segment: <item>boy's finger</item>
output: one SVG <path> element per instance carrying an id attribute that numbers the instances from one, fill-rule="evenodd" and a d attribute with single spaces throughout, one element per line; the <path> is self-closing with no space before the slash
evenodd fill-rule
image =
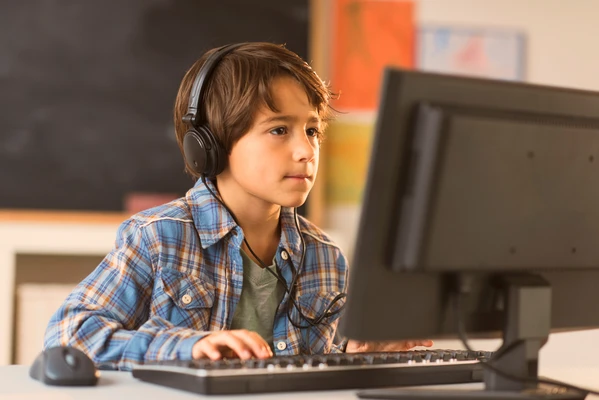
<path id="1" fill-rule="evenodd" d="M 236 335 L 231 332 L 227 332 L 227 334 L 219 335 L 218 340 L 218 345 L 225 346 L 232 350 L 239 358 L 244 360 L 252 358 L 252 353 L 249 347 L 244 341 L 239 339 Z"/>
<path id="2" fill-rule="evenodd" d="M 198 359 L 206 357 L 210 358 L 212 360 L 219 360 L 222 356 L 217 346 L 209 340 L 209 338 L 205 338 L 197 342 L 192 351 L 192 355 L 194 359 Z"/>
<path id="3" fill-rule="evenodd" d="M 419 341 L 407 340 L 409 341 L 405 341 L 404 346 L 405 346 L 405 350 L 409 350 L 415 347 L 420 345 L 420 341 Z"/>
<path id="4" fill-rule="evenodd" d="M 249 348 L 255 357 L 260 358 L 267 358 L 273 355 L 268 345 L 260 335 L 254 332 L 245 330 L 237 330 L 231 332 Z"/>
<path id="5" fill-rule="evenodd" d="M 264 357 L 272 357 L 273 353 L 268 343 L 257 333 L 252 331 L 250 333 L 256 340 L 259 345 L 261 350 Z"/>

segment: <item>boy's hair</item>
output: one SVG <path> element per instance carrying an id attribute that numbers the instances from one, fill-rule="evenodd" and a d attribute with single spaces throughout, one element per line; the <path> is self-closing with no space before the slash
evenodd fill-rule
<path id="1" fill-rule="evenodd" d="M 232 147 L 252 126 L 255 115 L 259 108 L 265 105 L 273 111 L 278 112 L 271 91 L 273 79 L 283 76 L 289 76 L 297 80 L 305 90 L 311 105 L 315 107 L 321 119 L 321 132 L 325 129 L 327 123 L 332 117 L 332 110 L 329 103 L 333 95 L 329 88 L 318 76 L 307 63 L 296 54 L 283 46 L 264 42 L 244 43 L 230 52 L 218 63 L 204 89 L 204 99 L 199 100 L 198 111 L 200 120 L 208 125 L 229 155 Z M 181 119 L 187 112 L 191 88 L 195 79 L 208 57 L 219 49 L 211 49 L 195 62 L 182 79 L 174 106 L 174 122 L 176 138 L 180 149 L 183 155 L 183 139 L 190 126 Z M 186 166 L 186 171 L 193 176 L 199 176 Z"/>

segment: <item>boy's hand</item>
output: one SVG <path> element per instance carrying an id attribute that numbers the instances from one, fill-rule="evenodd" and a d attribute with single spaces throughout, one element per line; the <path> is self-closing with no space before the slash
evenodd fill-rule
<path id="1" fill-rule="evenodd" d="M 208 358 L 212 360 L 218 360 L 223 357 L 234 358 L 249 359 L 253 357 L 263 359 L 274 356 L 269 346 L 260 335 L 255 332 L 244 330 L 229 330 L 227 331 L 216 331 L 206 336 L 195 343 L 192 349 L 192 355 L 193 359 Z"/>
<path id="2" fill-rule="evenodd" d="M 434 344 L 432 340 L 389 341 L 371 342 L 366 342 L 353 340 L 349 340 L 346 349 L 346 353 L 371 352 L 383 352 L 406 351 L 414 347 L 419 346 L 430 347 Z"/>

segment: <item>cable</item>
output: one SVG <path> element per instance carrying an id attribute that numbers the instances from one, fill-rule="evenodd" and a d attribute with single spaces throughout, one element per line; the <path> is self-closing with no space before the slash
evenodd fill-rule
<path id="1" fill-rule="evenodd" d="M 489 363 L 489 361 L 481 360 L 480 363 L 482 367 L 496 373 L 496 374 L 513 381 L 540 384 L 544 384 L 563 388 L 589 394 L 599 395 L 599 391 L 589 389 L 555 380 L 546 378 L 517 376 L 508 373 L 500 369 Z M 461 298 L 468 294 L 463 292 L 454 293 L 454 300 L 455 310 L 457 317 L 457 325 L 459 338 L 468 352 L 475 352 L 469 345 L 467 335 L 465 331 L 463 318 L 462 317 L 462 305 Z M 514 343 L 502 349 L 500 348 L 493 356 L 493 358 L 497 357 L 513 348 L 516 343 Z"/>
<path id="2" fill-rule="evenodd" d="M 286 292 L 290 294 L 290 290 L 285 281 L 281 276 L 278 265 L 274 265 L 277 269 L 277 275 L 268 268 L 265 265 L 262 261 L 255 253 L 249 244 L 244 234 L 243 240 L 247 247 L 250 252 L 258 262 L 260 266 L 274 276 L 279 282 L 283 284 Z M 211 194 L 229 213 L 237 225 L 240 226 L 236 218 L 232 212 L 228 207 L 211 189 L 207 183 L 203 174 L 202 176 L 202 181 L 208 190 Z M 295 273 L 292 279 L 292 285 L 295 279 Z M 294 270 L 295 270 L 292 262 L 291 264 Z M 302 262 L 303 260 L 303 253 L 302 255 Z M 300 236 L 301 239 L 301 233 Z"/>
<path id="3" fill-rule="evenodd" d="M 331 312 L 332 307 L 340 300 L 346 297 L 346 293 L 341 293 L 335 296 L 321 314 L 315 318 L 310 318 L 305 316 L 298 305 L 296 304 L 294 299 L 297 288 L 297 280 L 301 273 L 304 266 L 304 259 L 306 251 L 306 247 L 299 223 L 299 219 L 297 215 L 297 209 L 294 209 L 294 218 L 296 226 L 296 229 L 300 237 L 302 249 L 299 268 L 294 275 L 290 287 L 290 299 L 292 299 L 292 304 L 296 307 L 301 318 L 308 322 L 308 325 L 301 325 L 301 323 L 294 321 L 291 316 L 291 308 L 288 303 L 287 314 L 288 318 L 294 327 L 301 329 L 310 329 L 310 327 L 317 326 L 326 318 L 336 315 L 342 311 L 346 304 L 344 304 L 336 310 Z"/>
<path id="4" fill-rule="evenodd" d="M 304 265 L 305 260 L 306 246 L 300 227 L 296 208 L 294 208 L 294 216 L 295 224 L 301 243 L 302 249 L 299 268 L 295 269 L 293 262 L 289 260 L 292 270 L 292 279 L 291 283 L 288 287 L 286 282 L 282 277 L 279 266 L 275 262 L 276 274 L 268 268 L 265 265 L 252 249 L 244 235 L 243 240 L 250 252 L 258 262 L 260 266 L 274 276 L 283 285 L 285 290 L 289 295 L 289 301 L 286 312 L 288 319 L 293 326 L 299 329 L 308 329 L 308 340 L 310 333 L 309 328 L 318 325 L 325 319 L 338 314 L 343 310 L 345 303 L 336 310 L 331 312 L 332 307 L 339 301 L 346 297 L 346 293 L 341 293 L 334 297 L 329 304 L 321 314 L 314 318 L 307 317 L 303 312 L 300 306 L 296 303 L 295 298 L 298 278 Z M 203 183 L 211 194 L 229 213 L 237 225 L 239 224 L 231 210 L 228 207 L 211 189 L 207 183 L 204 174 L 201 177 Z M 300 317 L 306 321 L 309 325 L 302 325 L 292 319 L 291 312 L 291 305 L 296 308 Z"/>

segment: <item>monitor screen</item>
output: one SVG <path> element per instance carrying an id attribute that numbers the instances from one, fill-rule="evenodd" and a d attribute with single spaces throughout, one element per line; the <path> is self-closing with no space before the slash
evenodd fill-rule
<path id="1" fill-rule="evenodd" d="M 522 351 L 509 362 L 492 360 L 496 365 L 536 377 L 536 357 L 525 359 L 524 352 L 538 354 L 550 331 L 599 327 L 599 313 L 588 313 L 588 304 L 599 304 L 599 247 L 594 244 L 599 235 L 599 93 L 519 83 L 450 76 L 390 68 L 386 70 L 359 225 L 350 272 L 348 299 L 340 327 L 341 334 L 360 340 L 388 340 L 469 337 L 502 337 L 512 353 Z M 496 376 L 485 378 L 488 389 L 530 389 L 530 384 L 492 383 Z"/>

